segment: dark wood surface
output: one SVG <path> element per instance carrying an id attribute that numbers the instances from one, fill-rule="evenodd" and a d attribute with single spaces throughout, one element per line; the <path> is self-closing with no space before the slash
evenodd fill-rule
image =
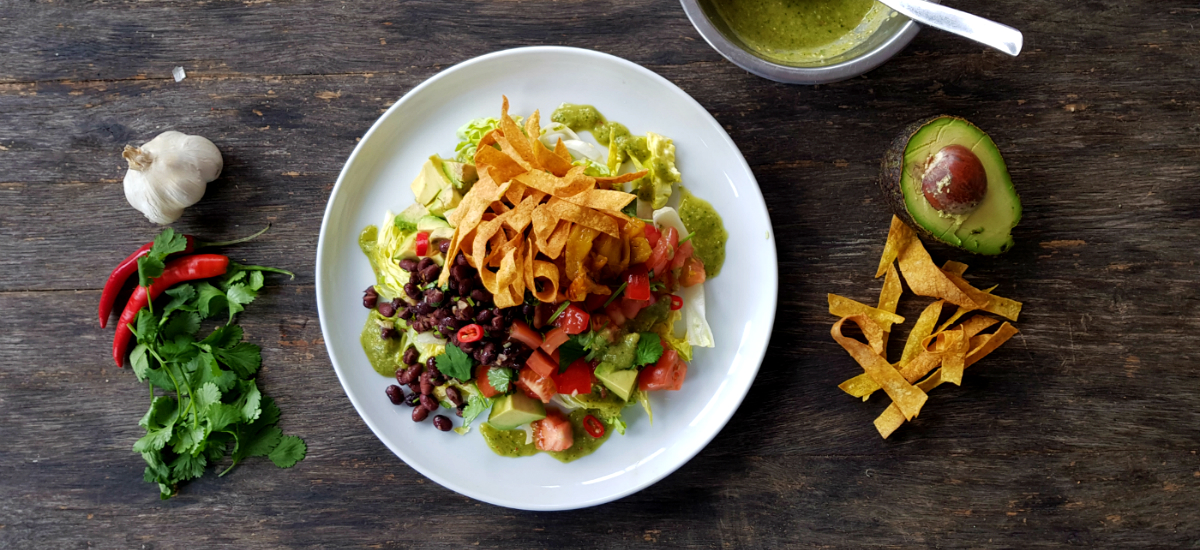
<path id="1" fill-rule="evenodd" d="M 1200 31 L 1200 9 L 1188 2 L 955 1 L 950 4 L 1018 26 L 1026 33 L 1026 52 L 1014 60 L 937 31 L 923 31 L 901 55 L 864 77 L 821 87 L 784 86 L 754 77 L 723 60 L 702 41 L 673 0 L 167 2 L 0 2 L 0 440 L 0 548 L 484 547 L 903 548 L 1193 547 L 1200 542 L 1200 385 L 1196 336 L 1200 331 Z M 738 413 L 707 448 L 673 475 L 633 496 L 593 509 L 561 513 L 523 513 L 474 502 L 422 478 L 388 451 L 357 417 L 329 365 L 317 321 L 313 277 L 317 233 L 328 193 L 354 143 L 384 109 L 416 84 L 459 61 L 500 49 L 539 43 L 595 48 L 641 63 L 683 87 L 724 125 L 758 176 L 775 225 L 781 278 L 776 330 L 758 378 Z M 215 238 L 242 235 L 270 220 L 273 231 L 235 252 L 235 258 L 294 269 L 298 280 L 268 289 L 241 319 L 248 335 L 265 349 L 262 384 L 284 409 L 283 428 L 307 438 L 309 457 L 290 471 L 253 461 L 222 480 L 210 474 L 165 503 L 142 478 L 143 462 L 131 450 L 145 406 L 145 388 L 109 361 L 110 332 L 96 327 L 95 304 L 110 267 L 156 231 L 123 199 L 121 148 L 171 128 L 208 136 L 224 151 L 226 171 L 175 228 Z M 937 389 L 919 420 L 881 441 L 871 423 L 886 401 L 856 402 L 835 387 L 859 369 L 830 338 L 825 292 L 873 301 L 879 282 L 870 280 L 890 219 L 873 182 L 883 147 L 903 123 L 939 112 L 966 116 L 991 133 L 1005 156 L 1026 210 L 1014 250 L 1000 258 L 973 258 L 932 246 L 935 258 L 968 261 L 971 279 L 1025 303 L 1018 337 L 968 372 L 962 386 Z M 909 300 L 900 313 L 915 316 L 922 301 Z M 175 65 L 189 72 L 182 83 L 170 79 Z"/>

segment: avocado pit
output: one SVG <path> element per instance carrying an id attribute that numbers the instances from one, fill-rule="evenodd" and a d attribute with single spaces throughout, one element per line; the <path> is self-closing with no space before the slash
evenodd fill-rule
<path id="1" fill-rule="evenodd" d="M 940 149 L 928 161 L 922 179 L 922 190 L 925 197 L 933 208 L 946 214 L 958 216 L 969 214 L 977 208 L 987 192 L 987 176 L 984 166 L 978 157 L 963 145 L 953 144 Z"/>

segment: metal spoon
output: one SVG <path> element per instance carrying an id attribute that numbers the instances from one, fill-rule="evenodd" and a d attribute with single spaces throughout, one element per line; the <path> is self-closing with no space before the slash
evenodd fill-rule
<path id="1" fill-rule="evenodd" d="M 1019 30 L 978 16 L 923 0 L 878 0 L 897 12 L 923 24 L 959 35 L 999 50 L 1011 56 L 1016 56 L 1020 53 L 1023 43 L 1023 35 Z"/>

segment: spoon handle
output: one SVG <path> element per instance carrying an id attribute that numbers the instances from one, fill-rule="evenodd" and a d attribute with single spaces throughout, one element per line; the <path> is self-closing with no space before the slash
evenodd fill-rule
<path id="1" fill-rule="evenodd" d="M 897 12 L 923 24 L 965 37 L 994 48 L 1015 57 L 1020 53 L 1023 43 L 1023 35 L 1019 30 L 972 14 L 923 0 L 880 0 Z"/>

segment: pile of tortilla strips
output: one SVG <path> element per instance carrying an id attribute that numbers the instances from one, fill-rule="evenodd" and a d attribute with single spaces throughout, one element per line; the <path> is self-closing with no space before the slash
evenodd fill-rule
<path id="1" fill-rule="evenodd" d="M 541 302 L 583 301 L 590 294 L 611 294 L 611 288 L 596 281 L 617 276 L 633 264 L 645 262 L 651 250 L 644 235 L 642 221 L 621 212 L 636 196 L 611 187 L 646 176 L 646 170 L 612 177 L 592 177 L 584 174 L 584 167 L 572 165 L 572 157 L 560 139 L 552 152 L 540 140 L 539 112 L 535 111 L 521 128 L 508 113 L 508 99 L 504 97 L 500 126 L 482 137 L 474 159 L 479 179 L 446 218 L 455 228 L 447 258 L 456 258 L 459 251 L 475 269 L 499 309 L 522 304 L 527 289 Z M 443 270 L 438 284 L 446 286 L 451 271 Z"/>
<path id="2" fill-rule="evenodd" d="M 951 260 L 939 269 L 911 228 L 894 216 L 876 276 L 886 275 L 877 308 L 834 294 L 828 295 L 830 313 L 842 318 L 832 326 L 831 335 L 863 368 L 865 372 L 838 385 L 842 390 L 865 401 L 877 390 L 883 389 L 893 402 L 873 423 L 885 439 L 905 422 L 917 416 L 927 399 L 927 393 L 945 381 L 959 386 L 964 370 L 996 349 L 1019 331 L 1010 323 L 976 314 L 955 325 L 962 318 L 973 312 L 987 312 L 1016 322 L 1022 303 L 990 294 L 995 289 L 980 290 L 973 287 L 962 277 L 968 266 Z M 886 343 L 893 326 L 905 322 L 895 312 L 902 293 L 901 276 L 914 294 L 938 299 L 924 310 L 911 330 L 899 361 L 893 364 L 886 357 Z M 849 320 L 861 329 L 867 343 L 842 335 L 842 327 Z M 945 304 L 957 306 L 953 314 L 938 326 Z M 998 324 L 994 332 L 983 333 Z M 898 260 L 899 272 L 894 264 Z"/>

